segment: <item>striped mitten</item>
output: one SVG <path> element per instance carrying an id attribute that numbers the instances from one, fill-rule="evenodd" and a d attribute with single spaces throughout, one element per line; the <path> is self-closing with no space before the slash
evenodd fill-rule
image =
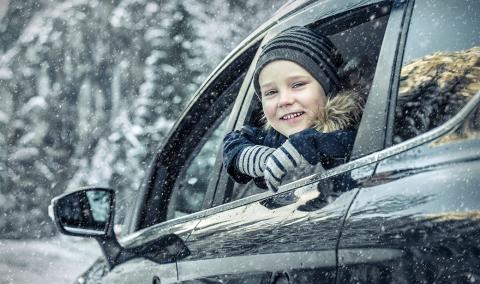
<path id="1" fill-rule="evenodd" d="M 267 159 L 276 149 L 264 146 L 256 145 L 246 147 L 242 150 L 238 156 L 236 163 L 237 169 L 241 172 L 252 177 L 260 177 L 264 175 L 265 165 Z"/>
<path id="2" fill-rule="evenodd" d="M 285 142 L 268 157 L 264 174 L 265 181 L 269 189 L 276 193 L 283 180 L 288 173 L 292 174 L 292 172 L 299 171 L 312 166 L 295 148 L 288 140 Z"/>

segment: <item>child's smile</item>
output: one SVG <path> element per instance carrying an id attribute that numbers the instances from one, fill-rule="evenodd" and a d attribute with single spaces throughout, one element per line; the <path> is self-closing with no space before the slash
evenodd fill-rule
<path id="1" fill-rule="evenodd" d="M 293 112 L 295 113 L 290 113 L 285 115 L 280 118 L 281 120 L 285 120 L 290 121 L 303 115 L 306 112 Z"/>
<path id="2" fill-rule="evenodd" d="M 304 68 L 297 64 L 290 61 L 282 60 L 277 60 L 266 65 L 262 70 L 259 76 L 259 84 L 261 89 L 263 110 L 268 122 L 273 128 L 287 137 L 298 132 L 311 127 L 317 119 L 325 104 L 326 100 L 326 96 L 322 87 Z"/>

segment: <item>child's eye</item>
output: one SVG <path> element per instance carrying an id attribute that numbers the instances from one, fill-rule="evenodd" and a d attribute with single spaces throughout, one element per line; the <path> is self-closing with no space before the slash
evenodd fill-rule
<path id="1" fill-rule="evenodd" d="M 294 88 L 298 88 L 303 86 L 307 84 L 304 82 L 296 82 L 292 84 L 291 87 Z"/>
<path id="2" fill-rule="evenodd" d="M 263 96 L 270 96 L 276 93 L 278 91 L 274 90 L 269 90 L 265 92 L 264 92 Z"/>

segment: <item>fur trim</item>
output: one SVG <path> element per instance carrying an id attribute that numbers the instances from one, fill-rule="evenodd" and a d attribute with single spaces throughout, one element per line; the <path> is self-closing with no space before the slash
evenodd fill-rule
<path id="1" fill-rule="evenodd" d="M 333 97 L 329 97 L 322 112 L 320 110 L 318 120 L 314 121 L 314 128 L 319 131 L 324 132 L 331 132 L 357 126 L 359 124 L 363 110 L 363 96 L 357 93 L 353 90 L 347 90 L 339 93 Z"/>

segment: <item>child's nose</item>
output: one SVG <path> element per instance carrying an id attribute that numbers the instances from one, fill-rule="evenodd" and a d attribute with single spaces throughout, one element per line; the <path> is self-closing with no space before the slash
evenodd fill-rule
<path id="1" fill-rule="evenodd" d="M 281 90 L 278 97 L 278 107 L 282 107 L 287 106 L 293 104 L 294 100 L 292 93 L 288 90 Z"/>

